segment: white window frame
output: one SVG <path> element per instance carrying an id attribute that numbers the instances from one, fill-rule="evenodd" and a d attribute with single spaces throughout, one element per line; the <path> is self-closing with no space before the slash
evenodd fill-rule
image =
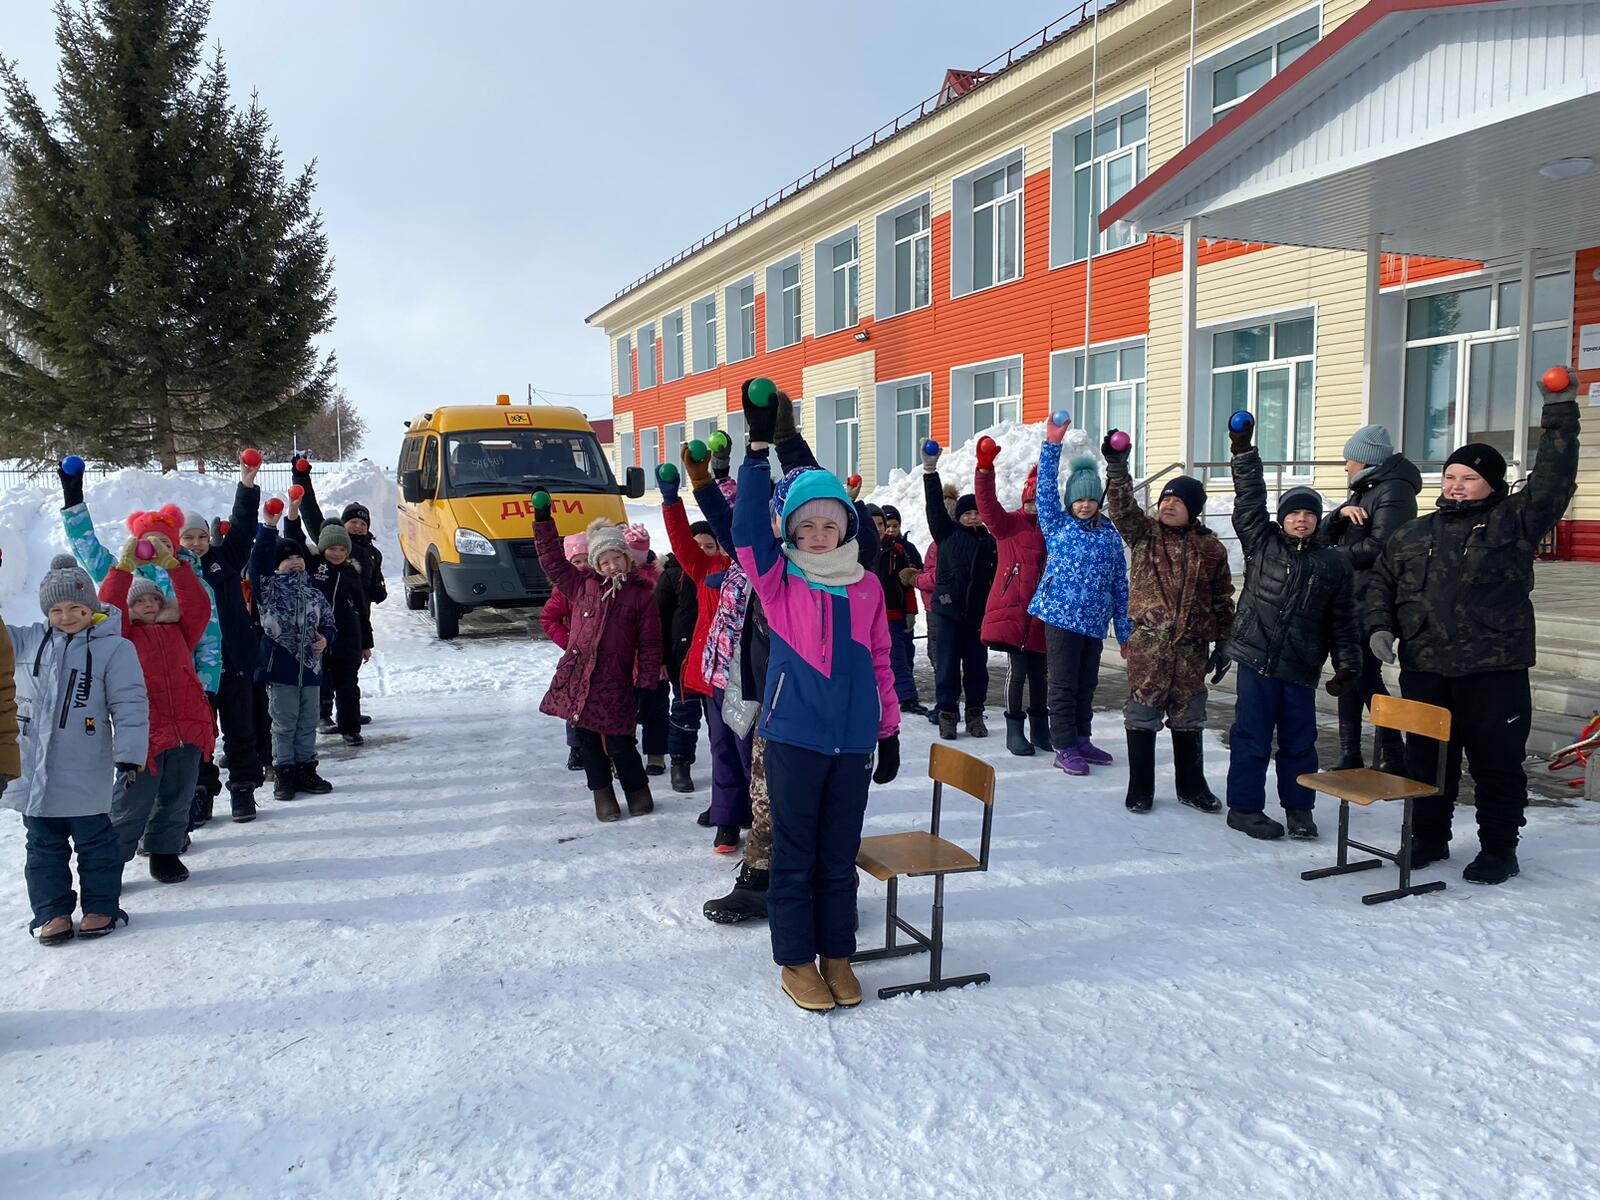
<path id="1" fill-rule="evenodd" d="M 1200 327 L 1196 332 L 1198 365 L 1207 383 L 1205 394 L 1206 420 L 1196 428 L 1204 431 L 1201 458 L 1222 463 L 1229 459 L 1224 429 L 1220 425 L 1234 409 L 1230 402 L 1228 414 L 1219 414 L 1216 402 L 1218 379 L 1225 375 L 1246 374 L 1248 379 L 1245 407 L 1258 419 L 1257 443 L 1259 448 L 1259 389 L 1261 376 L 1268 372 L 1288 369 L 1291 387 L 1285 419 L 1288 459 L 1300 458 L 1295 442 L 1302 404 L 1310 405 L 1310 420 L 1306 423 L 1313 441 L 1302 460 L 1315 458 L 1316 358 L 1320 321 L 1315 304 L 1284 310 L 1229 319 Z M 1214 337 L 1261 325 L 1270 326 L 1270 343 L 1267 357 L 1250 363 L 1215 366 Z M 1312 323 L 1312 346 L 1308 353 L 1285 355 L 1278 354 L 1278 326 L 1309 319 Z M 1310 481 L 1315 469 L 1308 464 L 1282 472 L 1281 479 L 1298 482 Z M 1309 366 L 1310 396 L 1302 397 L 1300 365 Z M 1230 474 L 1225 467 L 1215 467 L 1208 474 L 1220 477 Z M 1264 451 L 1263 458 L 1276 462 Z"/>
<path id="2" fill-rule="evenodd" d="M 1112 161 L 1131 160 L 1132 172 L 1129 190 L 1138 186 L 1148 175 L 1149 109 L 1149 88 L 1142 88 L 1100 105 L 1092 112 L 1051 131 L 1050 264 L 1053 269 L 1133 246 L 1132 227 L 1121 221 L 1103 232 L 1098 227 L 1099 215 L 1114 202 L 1105 200 L 1105 180 Z M 1089 255 L 1079 255 L 1076 244 L 1078 213 L 1077 185 L 1079 172 L 1088 171 L 1090 182 Z M 1102 152 L 1095 152 L 1096 132 L 1112 121 L 1117 125 L 1117 146 Z M 1090 159 L 1080 166 L 1076 158 L 1076 139 L 1084 133 L 1090 137 Z M 1123 120 L 1139 109 L 1144 113 L 1143 132 L 1136 137 Z"/>
<path id="3" fill-rule="evenodd" d="M 799 344 L 804 338 L 803 315 L 803 272 L 802 255 L 795 253 L 770 265 L 767 269 L 766 348 L 769 352 Z M 786 313 L 786 294 L 792 291 L 794 295 L 792 314 Z M 795 274 L 792 287 L 785 285 L 784 276 L 791 268 Z"/>
<path id="4" fill-rule="evenodd" d="M 842 479 L 854 473 L 860 473 L 861 398 L 858 390 L 851 389 L 817 397 L 818 429 L 817 443 L 819 463 Z M 842 427 L 848 440 L 849 450 L 842 458 L 839 452 L 839 440 Z M 849 416 L 839 416 L 840 405 L 849 405 Z"/>
<path id="5" fill-rule="evenodd" d="M 818 337 L 850 328 L 859 323 L 859 226 L 852 226 L 816 243 L 814 247 L 814 278 L 817 282 L 814 291 L 814 329 Z M 848 243 L 854 251 L 849 261 L 841 265 L 835 264 L 836 250 Z M 844 276 L 845 310 L 842 314 L 834 310 L 838 307 L 835 292 L 840 282 L 841 272 Z"/>
<path id="6" fill-rule="evenodd" d="M 951 298 L 957 298 L 1015 282 L 1024 277 L 1024 237 L 1026 167 L 1023 147 L 1018 146 L 973 169 L 955 176 L 952 181 L 951 248 Z M 978 220 L 984 215 L 990 220 L 991 233 L 987 283 L 976 283 L 978 265 L 975 231 Z M 1005 240 L 1001 235 L 1004 214 L 1010 210 L 1015 240 L 1015 273 L 1001 278 Z M 1003 174 L 1002 191 L 993 198 L 979 202 L 975 197 L 976 184 L 997 174 Z M 1010 176 L 1015 173 L 1014 187 Z"/>
<path id="7" fill-rule="evenodd" d="M 654 323 L 648 323 L 637 330 L 635 336 L 635 349 L 638 356 L 638 386 L 641 391 L 656 387 L 658 383 L 656 353 L 656 327 Z M 648 382 L 646 382 L 645 364 L 648 364 Z"/>
<path id="8" fill-rule="evenodd" d="M 976 434 L 1006 419 L 1020 421 L 1023 410 L 1024 355 L 1016 354 L 955 367 L 950 370 L 950 443 L 952 447 L 962 445 Z M 1000 371 L 1007 372 L 1007 392 L 1004 396 L 980 401 L 976 397 L 977 376 Z M 996 412 L 992 419 L 980 422 L 977 412 L 978 404 L 991 405 Z M 1005 407 L 1015 408 L 1013 414 L 1008 418 L 1000 414 Z M 1015 390 L 1009 390 L 1014 382 Z"/>
<path id="9" fill-rule="evenodd" d="M 1125 430 L 1133 441 L 1133 453 L 1129 467 L 1137 478 L 1145 472 L 1144 448 L 1148 415 L 1148 351 L 1146 339 L 1141 336 L 1090 345 L 1087 358 L 1082 346 L 1053 351 L 1050 360 L 1050 408 L 1052 412 L 1065 409 L 1073 415 L 1073 428 L 1084 430 L 1097 448 L 1109 427 L 1108 406 L 1113 392 L 1127 391 L 1133 417 Z M 1088 375 L 1093 357 L 1102 354 L 1116 354 L 1116 378 L 1089 382 Z M 1128 356 L 1135 350 L 1142 361 L 1136 365 Z M 1077 381 L 1081 364 L 1083 382 Z"/>
<path id="10" fill-rule="evenodd" d="M 685 377 L 687 369 L 683 331 L 684 312 L 680 309 L 664 315 L 661 319 L 662 339 L 662 382 L 674 382 Z"/>
<path id="11" fill-rule="evenodd" d="M 755 279 L 752 274 L 724 288 L 724 311 L 726 315 L 727 363 L 733 363 L 754 357 L 756 352 L 755 321 Z M 736 325 L 732 316 L 739 313 L 739 321 Z M 744 301 L 748 289 L 748 304 Z M 744 341 L 748 330 L 748 344 Z"/>
<path id="12" fill-rule="evenodd" d="M 1272 50 L 1273 68 L 1269 80 L 1290 64 L 1278 62 L 1281 43 L 1310 29 L 1317 29 L 1319 43 L 1324 35 L 1321 2 L 1304 8 L 1225 46 L 1197 61 L 1186 89 L 1186 141 L 1191 141 L 1220 120 L 1229 111 L 1253 95 L 1254 90 L 1219 108 L 1214 102 L 1214 81 L 1217 74 L 1266 49 Z M 1315 46 L 1314 42 L 1301 50 L 1301 54 Z"/>
<path id="13" fill-rule="evenodd" d="M 615 351 L 617 382 L 617 390 L 615 394 L 620 397 L 629 395 L 633 390 L 632 340 L 630 335 L 624 333 L 616 340 Z"/>
<path id="14" fill-rule="evenodd" d="M 718 326 L 716 293 L 714 292 L 692 302 L 690 306 L 692 335 L 693 371 L 698 373 L 714 369 L 718 366 L 719 358 L 717 339 Z"/>
<path id="15" fill-rule="evenodd" d="M 686 423 L 681 421 L 664 426 L 664 448 L 663 461 L 676 465 L 679 461 L 682 448 L 686 441 Z"/>
<path id="16" fill-rule="evenodd" d="M 660 428 L 655 426 L 650 426 L 637 431 L 635 435 L 639 446 L 640 464 L 646 475 L 647 485 L 652 488 L 658 488 L 658 481 L 656 477 L 656 468 L 662 461 L 660 454 Z"/>
<path id="17" fill-rule="evenodd" d="M 933 404 L 931 372 L 875 383 L 876 472 L 879 485 L 888 482 L 890 472 L 897 468 L 910 472 L 920 463 L 920 442 L 915 432 L 915 417 L 925 415 L 927 428 L 923 438 L 931 436 Z M 901 389 L 920 385 L 924 390 L 924 407 L 905 410 L 913 419 L 912 453 L 908 465 L 902 466 L 898 460 L 899 446 L 899 423 L 898 394 Z"/>
<path id="18" fill-rule="evenodd" d="M 931 306 L 932 299 L 931 192 L 926 191 L 901 201 L 875 216 L 876 280 L 874 315 L 878 322 Z M 908 289 L 911 305 L 905 308 L 896 308 L 896 266 L 899 248 L 907 245 L 911 277 Z M 919 213 L 922 227 L 903 237 L 897 235 L 896 226 L 899 218 Z M 915 276 L 919 256 L 926 265 L 926 293 L 920 300 Z"/>
<path id="19" fill-rule="evenodd" d="M 722 421 L 718 415 L 695 419 L 692 423 L 692 440 L 707 441 L 713 433 L 721 429 Z"/>

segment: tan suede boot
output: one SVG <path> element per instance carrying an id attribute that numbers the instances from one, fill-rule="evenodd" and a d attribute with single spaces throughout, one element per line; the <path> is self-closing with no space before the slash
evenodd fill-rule
<path id="1" fill-rule="evenodd" d="M 825 1012 L 834 1008 L 837 1003 L 814 962 L 798 966 L 786 966 L 781 969 L 781 987 L 797 1006 L 808 1011 Z"/>
<path id="2" fill-rule="evenodd" d="M 629 814 L 633 816 L 646 815 L 654 810 L 653 798 L 648 785 L 636 791 L 627 793 L 626 798 Z"/>
<path id="3" fill-rule="evenodd" d="M 862 1003 L 863 995 L 861 987 L 848 958 L 824 958 L 820 959 L 822 975 L 836 1004 L 845 1007 L 853 1007 Z"/>
<path id="4" fill-rule="evenodd" d="M 616 795 L 614 789 L 608 784 L 605 788 L 592 791 L 596 818 L 602 822 L 613 822 L 620 819 L 621 814 Z"/>

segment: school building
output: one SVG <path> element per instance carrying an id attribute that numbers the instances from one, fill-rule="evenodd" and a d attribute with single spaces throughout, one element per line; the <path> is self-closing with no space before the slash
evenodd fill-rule
<path id="1" fill-rule="evenodd" d="M 1037 420 L 1063 406 L 1093 435 L 1115 425 L 1135 436 L 1135 475 L 1152 482 L 1185 469 L 1216 474 L 1226 466 L 1226 416 L 1241 407 L 1256 413 L 1262 454 L 1284 479 L 1342 491 L 1342 444 L 1357 425 L 1379 420 L 1428 475 L 1458 443 L 1478 439 L 1498 446 L 1518 479 L 1533 469 L 1541 398 L 1531 382 L 1551 364 L 1577 364 L 1585 443 L 1579 493 L 1551 548 L 1557 556 L 1600 561 L 1600 367 L 1600 77 L 1600 4 L 1579 0 L 1123 1 L 1080 8 L 978 69 L 947 72 L 940 91 L 635 281 L 587 319 L 611 339 L 617 465 L 653 467 L 717 427 L 741 440 L 740 381 L 765 374 L 798 399 L 803 427 L 826 467 L 880 482 L 915 465 L 925 436 L 956 444 L 1002 419 Z"/>

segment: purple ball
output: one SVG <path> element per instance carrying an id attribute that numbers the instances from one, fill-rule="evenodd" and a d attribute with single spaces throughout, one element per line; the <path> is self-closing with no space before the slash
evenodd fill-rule
<path id="1" fill-rule="evenodd" d="M 1113 432 L 1109 438 L 1111 448 L 1119 453 L 1127 451 L 1131 446 L 1131 437 L 1125 432 L 1119 430 Z"/>

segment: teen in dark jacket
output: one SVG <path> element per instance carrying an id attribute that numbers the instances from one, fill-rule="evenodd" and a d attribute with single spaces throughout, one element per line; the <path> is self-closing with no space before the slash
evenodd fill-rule
<path id="1" fill-rule="evenodd" d="M 336 703 L 336 729 L 348 746 L 362 746 L 359 670 L 370 658 L 374 642 L 370 620 L 370 603 L 366 595 L 361 568 L 353 557 L 353 541 L 340 524 L 325 523 L 307 560 L 306 570 L 314 586 L 326 597 L 332 607 L 337 634 L 324 659 L 321 708 L 326 715 Z M 300 538 L 299 521 L 291 515 L 287 523 L 288 536 L 297 542 Z"/>
<path id="2" fill-rule="evenodd" d="M 937 627 L 936 699 L 941 737 L 949 740 L 957 737 L 957 711 L 964 691 L 966 703 L 966 728 L 969 736 L 988 736 L 983 716 L 989 681 L 986 649 L 981 634 L 988 598 L 997 571 L 998 553 L 995 539 L 983 526 L 973 494 L 959 497 L 953 515 L 946 510 L 937 466 L 942 450 L 931 439 L 923 448 L 926 517 L 932 542 L 937 548 L 937 567 L 929 621 Z"/>
<path id="3" fill-rule="evenodd" d="M 886 612 L 891 638 L 892 664 L 902 713 L 926 714 L 926 710 L 920 703 L 914 672 L 913 626 L 917 609 L 916 575 L 922 570 L 922 557 L 916 546 L 903 536 L 901 529 L 902 518 L 898 508 L 886 504 L 880 511 L 884 526 L 881 546 L 874 568 L 884 592 Z"/>
<path id="4" fill-rule="evenodd" d="M 695 762 L 702 711 L 701 697 L 685 692 L 682 685 L 682 668 L 694 636 L 699 611 L 698 586 L 683 569 L 676 556 L 670 553 L 662 560 L 661 576 L 654 589 L 663 632 L 663 658 L 668 672 L 671 689 L 668 750 L 671 766 L 670 782 L 674 792 L 689 793 L 695 789 L 689 768 Z M 715 544 L 707 524 L 703 521 L 692 524 L 689 531 L 697 542 L 714 550 Z"/>
<path id="5" fill-rule="evenodd" d="M 1413 865 L 1446 859 L 1463 752 L 1473 773 L 1481 852 L 1463 875 L 1470 882 L 1500 883 L 1519 872 L 1516 850 L 1526 805 L 1525 749 L 1531 718 L 1530 667 L 1536 662 L 1532 564 L 1540 542 L 1560 519 L 1575 493 L 1579 455 L 1576 375 L 1566 369 L 1568 388 L 1552 393 L 1540 379 L 1545 398 L 1536 468 L 1523 490 L 1509 494 L 1504 460 L 1493 447 L 1478 442 L 1458 448 L 1447 461 L 1438 511 L 1407 525 L 1392 538 L 1373 572 L 1364 610 L 1371 651 L 1382 661 L 1393 662 L 1398 637 L 1402 695 L 1451 710 L 1453 739 L 1441 796 L 1416 802 Z M 1413 737 L 1408 740 L 1408 776 L 1435 783 L 1436 749 L 1432 742 Z"/>
<path id="6" fill-rule="evenodd" d="M 1315 540 L 1322 507 L 1321 495 L 1309 487 L 1292 487 L 1279 500 L 1276 523 L 1267 517 L 1267 493 L 1260 456 L 1252 445 L 1253 426 L 1231 434 L 1235 505 L 1232 520 L 1246 560 L 1246 574 L 1225 654 L 1238 664 L 1236 714 L 1231 733 L 1227 796 L 1229 826 L 1257 838 L 1280 838 L 1285 827 L 1265 814 L 1265 781 L 1276 729 L 1278 794 L 1291 836 L 1312 839 L 1318 835 L 1312 816 L 1316 793 L 1298 783 L 1299 776 L 1318 770 L 1315 689 L 1330 651 L 1336 668 L 1327 690 L 1336 697 L 1353 685 L 1359 673 L 1360 655 L 1348 564 L 1339 552 Z"/>
<path id="7" fill-rule="evenodd" d="M 1394 453 L 1388 430 L 1376 424 L 1361 427 L 1345 444 L 1346 471 L 1350 478 L 1350 497 L 1322 520 L 1322 538 L 1345 554 L 1354 573 L 1354 597 L 1359 621 L 1372 571 L 1394 533 L 1417 517 L 1417 498 L 1422 486 L 1420 471 L 1403 455 Z M 1362 710 L 1375 695 L 1389 695 L 1377 660 L 1361 637 L 1363 665 L 1359 681 L 1339 696 L 1340 742 L 1341 754 L 1337 770 L 1363 767 Z M 1380 730 L 1380 770 L 1403 775 L 1405 770 L 1403 738 L 1397 731 Z"/>

